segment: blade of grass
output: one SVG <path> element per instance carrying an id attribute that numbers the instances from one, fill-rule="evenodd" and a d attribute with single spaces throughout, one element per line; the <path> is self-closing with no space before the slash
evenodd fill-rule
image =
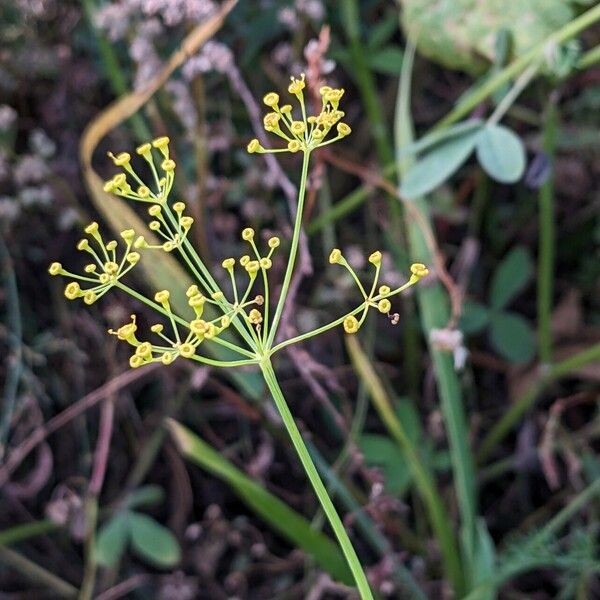
<path id="1" fill-rule="evenodd" d="M 7 529 L 0 531 L 0 547 L 14 544 L 39 535 L 43 535 L 59 529 L 59 525 L 47 519 L 46 520 L 36 521 L 16 525 Z"/>
<path id="2" fill-rule="evenodd" d="M 469 436 L 459 380 L 455 371 L 451 354 L 437 349 L 430 344 L 430 350 L 441 403 L 441 409 L 448 434 L 454 478 L 454 483 L 461 514 L 463 547 L 468 573 L 472 574 L 471 568 L 474 563 L 476 532 L 476 510 L 475 467 L 469 443 Z M 417 297 L 422 327 L 429 343 L 431 330 L 445 327 L 449 319 L 448 298 L 439 281 L 427 286 L 418 286 Z M 396 147 L 397 152 L 414 141 L 412 120 L 410 114 L 410 98 L 412 67 L 414 50 L 406 52 L 398 93 L 395 130 Z M 408 233 L 411 261 L 434 265 L 434 258 L 421 228 L 414 220 L 406 218 L 406 225 Z M 423 198 L 411 199 L 415 207 L 430 222 L 429 207 Z M 398 173 L 403 176 L 414 159 L 409 156 L 399 156 L 398 161 Z"/>
<path id="3" fill-rule="evenodd" d="M 432 475 L 425 464 L 421 460 L 418 452 L 402 424 L 397 417 L 383 385 L 368 358 L 362 349 L 356 336 L 346 336 L 346 345 L 354 367 L 362 380 L 366 385 L 370 392 L 373 403 L 381 419 L 390 434 L 400 447 L 406 458 L 414 478 L 417 489 L 427 509 L 430 523 L 441 549 L 445 571 L 457 594 L 462 594 L 464 590 L 463 574 L 459 556 L 451 527 L 451 519 L 445 508 L 434 482 Z"/>
<path id="4" fill-rule="evenodd" d="M 330 538 L 318 531 L 311 529 L 309 521 L 267 490 L 252 480 L 198 436 L 174 420 L 168 418 L 167 425 L 180 451 L 185 457 L 227 483 L 249 507 L 276 531 L 312 556 L 318 564 L 337 580 L 352 585 L 353 579 L 345 560 L 337 546 Z"/>

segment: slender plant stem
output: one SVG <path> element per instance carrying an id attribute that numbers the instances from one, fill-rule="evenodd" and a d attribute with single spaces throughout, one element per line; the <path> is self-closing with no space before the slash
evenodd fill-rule
<path id="1" fill-rule="evenodd" d="M 551 317 L 553 296 L 555 241 L 554 198 L 554 165 L 551 163 L 551 170 L 547 179 L 539 190 L 539 229 L 537 298 L 539 357 L 542 364 L 550 364 L 552 360 L 552 348 Z M 553 164 L 557 130 L 557 108 L 555 102 L 551 99 L 548 106 L 544 130 L 544 150 L 549 160 Z"/>
<path id="2" fill-rule="evenodd" d="M 296 257 L 302 228 L 302 221 L 303 211 L 310 158 L 310 151 L 304 151 L 303 160 L 295 223 L 288 262 L 281 290 L 272 323 L 270 325 L 270 330 L 265 348 L 270 348 L 274 342 L 278 327 L 282 314 L 291 281 L 294 270 Z"/>
<path id="3" fill-rule="evenodd" d="M 528 389 L 511 407 L 501 418 L 482 441 L 478 455 L 478 462 L 484 463 L 497 445 L 505 438 L 515 425 L 537 400 L 539 396 L 550 384 L 559 379 L 590 363 L 600 360 L 600 343 L 593 346 L 550 367 L 543 376 Z"/>
<path id="4" fill-rule="evenodd" d="M 288 406 L 270 361 L 267 357 L 261 364 L 261 369 L 266 382 L 292 442 L 300 460 L 318 498 L 338 541 L 354 577 L 362 600 L 374 600 L 370 589 L 368 581 L 347 533 L 312 460 Z"/>

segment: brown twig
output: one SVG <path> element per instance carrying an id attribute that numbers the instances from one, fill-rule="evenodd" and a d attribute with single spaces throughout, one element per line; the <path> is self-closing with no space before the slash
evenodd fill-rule
<path id="1" fill-rule="evenodd" d="M 51 419 L 45 424 L 34 430 L 30 436 L 21 444 L 11 451 L 5 463 L 0 469 L 0 488 L 4 485 L 10 476 L 28 455 L 51 434 L 59 429 L 76 417 L 89 409 L 102 400 L 152 373 L 162 365 L 156 363 L 134 370 L 129 370 L 119 375 L 85 396 L 81 399 Z"/>

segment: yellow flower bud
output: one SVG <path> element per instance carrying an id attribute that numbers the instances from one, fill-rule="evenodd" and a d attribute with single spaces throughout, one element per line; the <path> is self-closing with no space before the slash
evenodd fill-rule
<path id="1" fill-rule="evenodd" d="M 169 137 L 165 136 L 164 136 L 156 138 L 152 142 L 152 146 L 157 149 L 162 150 L 168 147 L 170 141 Z"/>
<path id="2" fill-rule="evenodd" d="M 386 314 L 389 313 L 389 312 L 391 308 L 391 304 L 390 300 L 386 298 L 379 301 L 378 306 L 377 305 L 379 312 Z"/>
<path id="3" fill-rule="evenodd" d="M 161 164 L 161 168 L 166 172 L 171 172 L 175 170 L 176 164 L 172 159 L 165 159 Z"/>
<path id="4" fill-rule="evenodd" d="M 169 300 L 170 296 L 170 294 L 168 290 L 162 290 L 156 293 L 154 298 L 157 303 L 163 304 L 167 304 Z"/>
<path id="5" fill-rule="evenodd" d="M 173 205 L 173 210 L 177 213 L 182 213 L 185 209 L 186 207 L 184 203 L 182 202 L 175 202 Z"/>
<path id="6" fill-rule="evenodd" d="M 211 298 L 218 302 L 224 299 L 224 294 L 220 291 L 218 291 L 211 294 Z"/>
<path id="7" fill-rule="evenodd" d="M 382 258 L 382 255 L 380 251 L 374 251 L 369 257 L 369 262 L 376 266 L 382 265 L 381 264 Z"/>
<path id="8" fill-rule="evenodd" d="M 183 216 L 180 221 L 181 225 L 184 230 L 189 230 L 193 224 L 194 220 L 192 217 L 188 216 Z"/>
<path id="9" fill-rule="evenodd" d="M 411 273 L 418 278 L 421 278 L 429 274 L 429 270 L 424 264 L 420 263 L 413 263 L 410 268 Z"/>
<path id="10" fill-rule="evenodd" d="M 340 263 L 342 259 L 342 254 L 340 250 L 336 248 L 335 247 L 330 254 L 329 258 L 329 262 L 332 264 L 340 264 Z"/>
<path id="11" fill-rule="evenodd" d="M 383 285 L 379 287 L 379 291 L 378 289 L 380 295 L 384 296 L 390 293 L 391 290 L 389 286 L 385 285 Z"/>
<path id="12" fill-rule="evenodd" d="M 259 261 L 253 260 L 252 261 L 248 261 L 246 265 L 245 266 L 246 271 L 251 275 L 256 274 L 260 267 Z"/>
<path id="13" fill-rule="evenodd" d="M 134 248 L 139 249 L 148 248 L 149 245 L 143 236 L 138 236 L 134 243 Z"/>
<path id="14" fill-rule="evenodd" d="M 186 295 L 188 298 L 196 295 L 199 294 L 199 290 L 197 284 L 192 284 L 194 285 L 189 286 L 186 292 Z"/>
<path id="15" fill-rule="evenodd" d="M 109 275 L 113 275 L 117 273 L 119 269 L 119 265 L 116 263 L 112 261 L 107 261 L 109 262 L 104 263 L 104 269 L 105 273 Z"/>
<path id="16" fill-rule="evenodd" d="M 248 321 L 252 324 L 257 325 L 261 323 L 262 323 L 263 318 L 261 312 L 256 309 L 252 309 L 249 314 L 248 317 Z"/>
<path id="17" fill-rule="evenodd" d="M 115 240 L 110 240 L 106 245 L 106 249 L 111 252 L 117 248 L 117 241 Z"/>
<path id="18" fill-rule="evenodd" d="M 175 358 L 173 353 L 165 352 L 161 357 L 161 361 L 163 365 L 168 365 L 172 363 L 174 359 Z"/>
<path id="19" fill-rule="evenodd" d="M 138 263 L 141 257 L 141 255 L 137 252 L 131 252 L 126 255 L 126 259 L 129 264 L 134 265 Z"/>
<path id="20" fill-rule="evenodd" d="M 70 282 L 65 288 L 64 293 L 65 297 L 70 300 L 73 300 L 81 296 L 82 292 L 80 286 L 77 282 Z"/>
<path id="21" fill-rule="evenodd" d="M 272 264 L 272 260 L 266 257 L 264 257 L 259 260 L 260 268 L 267 270 L 271 268 Z"/>
<path id="22" fill-rule="evenodd" d="M 145 156 L 145 157 L 150 155 L 151 149 L 151 144 L 149 143 L 144 143 L 136 148 L 136 152 L 138 155 Z"/>
<path id="23" fill-rule="evenodd" d="M 243 255 L 240 259 L 240 265 L 243 267 L 245 267 L 250 260 L 250 257 L 247 255 Z"/>
<path id="24" fill-rule="evenodd" d="M 136 319 L 136 315 L 131 315 L 132 322 L 126 324 L 122 326 L 115 332 L 113 330 L 109 330 L 109 333 L 117 335 L 118 339 L 123 341 L 127 341 L 132 344 L 136 344 L 137 346 L 137 341 L 135 337 L 135 334 L 137 330 Z"/>
<path id="25" fill-rule="evenodd" d="M 140 198 L 144 199 L 150 196 L 150 190 L 147 186 L 143 185 L 142 185 L 138 187 L 137 194 Z"/>
<path id="26" fill-rule="evenodd" d="M 88 290 L 84 295 L 84 300 L 85 304 L 90 305 L 91 305 L 98 299 L 97 295 L 94 290 Z"/>
<path id="27" fill-rule="evenodd" d="M 130 357 L 129 361 L 130 367 L 135 369 L 136 368 L 141 367 L 144 363 L 144 359 L 138 355 L 135 354 Z"/>
<path id="28" fill-rule="evenodd" d="M 256 138 L 250 141 L 247 146 L 247 152 L 250 153 L 260 153 L 264 152 L 264 148 Z"/>
<path id="29" fill-rule="evenodd" d="M 84 267 L 84 272 L 88 274 L 90 274 L 95 273 L 97 269 L 97 265 L 92 263 L 88 264 Z"/>
<path id="30" fill-rule="evenodd" d="M 109 151 L 108 155 L 113 161 L 115 165 L 121 167 L 129 165 L 131 158 L 130 154 L 126 152 L 121 152 L 116 156 Z"/>
<path id="31" fill-rule="evenodd" d="M 337 131 L 339 135 L 344 137 L 350 134 L 352 130 L 351 129 L 346 123 L 338 123 L 337 126 Z"/>
<path id="32" fill-rule="evenodd" d="M 164 331 L 164 326 L 161 324 L 155 324 L 151 326 L 150 329 L 152 332 L 157 334 L 162 333 L 163 329 Z"/>
<path id="33" fill-rule="evenodd" d="M 152 345 L 148 342 L 142 342 L 136 349 L 135 354 L 143 358 L 147 359 L 152 357 Z"/>
<path id="34" fill-rule="evenodd" d="M 120 232 L 120 235 L 125 242 L 129 244 L 132 243 L 135 237 L 135 233 L 133 229 L 128 229 Z"/>
<path id="35" fill-rule="evenodd" d="M 280 113 L 284 114 L 288 114 L 292 112 L 292 106 L 289 104 L 287 104 L 280 107 Z"/>
<path id="36" fill-rule="evenodd" d="M 288 87 L 288 91 L 290 94 L 299 95 L 305 87 L 305 75 L 303 72 L 300 79 L 296 79 L 295 77 L 291 77 L 291 82 Z"/>
<path id="37" fill-rule="evenodd" d="M 224 260 L 223 259 L 222 266 L 224 269 L 229 270 L 233 269 L 233 268 L 235 264 L 235 259 L 233 258 L 228 258 Z"/>
<path id="38" fill-rule="evenodd" d="M 269 92 L 271 93 L 266 94 L 263 99 L 264 104 L 269 107 L 276 107 L 279 101 L 279 96 L 278 94 L 274 92 Z"/>
<path id="39" fill-rule="evenodd" d="M 293 134 L 299 136 L 303 134 L 306 130 L 306 124 L 302 121 L 293 121 L 291 124 L 290 129 Z"/>
<path id="40" fill-rule="evenodd" d="M 357 332 L 360 326 L 358 320 L 354 316 L 350 315 L 344 319 L 343 326 L 346 333 L 352 334 Z"/>
<path id="41" fill-rule="evenodd" d="M 99 227 L 98 223 L 97 222 L 93 222 L 86 226 L 84 230 L 86 234 L 90 235 L 94 235 L 98 233 Z"/>
<path id="42" fill-rule="evenodd" d="M 180 345 L 179 350 L 181 356 L 185 358 L 191 358 L 195 353 L 195 347 L 190 343 L 184 343 Z"/>
<path id="43" fill-rule="evenodd" d="M 251 228 L 245 228 L 242 232 L 242 239 L 246 241 L 248 241 L 253 240 L 255 233 L 253 229 Z"/>
<path id="44" fill-rule="evenodd" d="M 62 264 L 58 262 L 54 262 L 49 266 L 48 270 L 49 274 L 55 276 L 60 274 L 63 270 Z"/>
<path id="45" fill-rule="evenodd" d="M 279 237 L 274 236 L 270 238 L 269 239 L 267 243 L 268 243 L 269 248 L 273 249 L 277 248 L 280 244 L 280 240 Z"/>
<path id="46" fill-rule="evenodd" d="M 295 153 L 301 150 L 302 147 L 300 142 L 297 140 L 293 140 L 289 142 L 287 147 L 290 152 Z"/>

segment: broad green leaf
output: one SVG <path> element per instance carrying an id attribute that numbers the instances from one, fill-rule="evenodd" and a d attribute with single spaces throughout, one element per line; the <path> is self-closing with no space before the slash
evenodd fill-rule
<path id="1" fill-rule="evenodd" d="M 489 324 L 489 309 L 482 304 L 472 301 L 468 301 L 464 303 L 459 326 L 463 333 L 467 335 L 479 333 L 481 331 Z"/>
<path id="2" fill-rule="evenodd" d="M 501 312 L 493 315 L 491 322 L 490 337 L 492 344 L 496 350 L 508 360 L 512 362 L 519 363 L 527 362 L 533 358 L 535 351 L 535 340 L 528 321 L 521 316 L 514 313 L 505 312 Z"/>
<path id="3" fill-rule="evenodd" d="M 387 436 L 374 434 L 363 434 L 359 439 L 359 446 L 364 455 L 366 463 L 370 466 L 375 466 L 382 470 L 385 480 L 386 492 L 397 495 L 401 495 L 407 490 L 412 478 L 411 474 L 405 459 L 397 443 Z"/>
<path id="4" fill-rule="evenodd" d="M 170 530 L 160 524 L 150 517 L 140 513 L 128 512 L 129 527 L 131 538 L 132 548 L 139 557 L 159 567 L 168 568 L 174 566 L 180 561 L 181 553 L 179 543 Z"/>
<path id="5" fill-rule="evenodd" d="M 501 262 L 494 273 L 492 280 L 490 289 L 489 302 L 493 309 L 497 309 L 505 307 L 523 290 L 529 281 L 533 273 L 533 264 L 531 258 L 527 249 L 519 246 L 512 249 Z"/>
<path id="6" fill-rule="evenodd" d="M 164 492 L 163 488 L 157 485 L 145 485 L 132 492 L 127 499 L 127 504 L 128 508 L 135 508 L 141 506 L 148 506 L 158 504 L 164 500 Z"/>
<path id="7" fill-rule="evenodd" d="M 412 199 L 428 194 L 444 182 L 459 169 L 472 153 L 475 148 L 480 130 L 476 128 L 451 138 L 435 146 L 409 169 L 402 181 L 400 192 L 406 197 Z"/>
<path id="8" fill-rule="evenodd" d="M 514 183 L 522 177 L 526 164 L 525 150 L 519 137 L 506 127 L 488 123 L 483 129 L 477 141 L 476 155 L 480 164 L 490 177 L 502 183 Z"/>
<path id="9" fill-rule="evenodd" d="M 391 45 L 374 52 L 367 57 L 368 64 L 373 71 L 385 74 L 396 75 L 400 74 L 403 58 L 403 51 L 399 46 Z"/>
<path id="10" fill-rule="evenodd" d="M 98 531 L 95 544 L 95 557 L 98 564 L 109 567 L 114 566 L 120 559 L 123 554 L 129 535 L 129 530 L 127 516 L 127 512 L 120 512 L 106 522 Z"/>
<path id="11" fill-rule="evenodd" d="M 180 451 L 184 456 L 231 486 L 241 499 L 272 528 L 313 557 L 319 565 L 337 580 L 348 584 L 352 583 L 353 579 L 346 563 L 337 545 L 326 535 L 312 528 L 310 522 L 264 488 L 252 480 L 198 436 L 170 418 L 167 422 L 172 435 Z"/>
<path id="12" fill-rule="evenodd" d="M 553 32 L 570 22 L 574 16 L 573 1 L 565 0 L 528 0 L 524 2 L 516 0 L 401 0 L 403 28 L 409 37 L 416 40 L 419 51 L 424 55 L 448 67 L 464 70 L 471 73 L 479 74 L 492 62 L 496 52 L 494 32 L 506 29 L 512 34 L 514 58 L 518 58 L 534 46 L 547 40 Z"/>

